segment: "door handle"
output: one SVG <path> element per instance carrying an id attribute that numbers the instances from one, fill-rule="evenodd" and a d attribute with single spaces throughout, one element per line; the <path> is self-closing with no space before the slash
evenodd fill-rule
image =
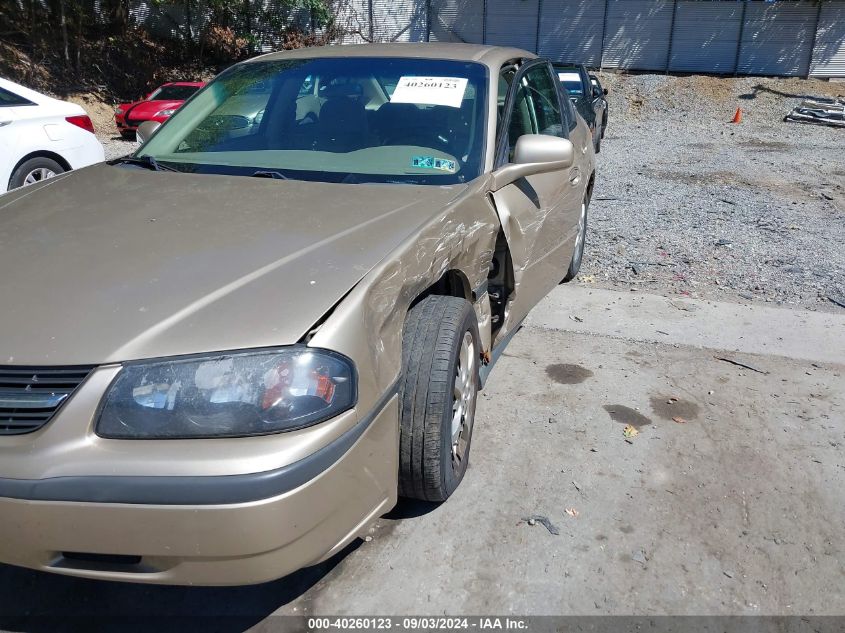
<path id="1" fill-rule="evenodd" d="M 581 173 L 579 168 L 575 168 L 570 171 L 569 181 L 571 185 L 576 186 L 580 183 L 581 179 Z"/>

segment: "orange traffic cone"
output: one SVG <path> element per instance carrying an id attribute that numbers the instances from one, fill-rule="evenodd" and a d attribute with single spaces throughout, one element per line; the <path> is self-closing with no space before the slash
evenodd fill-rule
<path id="1" fill-rule="evenodd" d="M 736 124 L 738 124 L 742 122 L 742 112 L 741 108 L 737 108 L 734 116 L 732 120 L 731 119 L 731 123 Z"/>

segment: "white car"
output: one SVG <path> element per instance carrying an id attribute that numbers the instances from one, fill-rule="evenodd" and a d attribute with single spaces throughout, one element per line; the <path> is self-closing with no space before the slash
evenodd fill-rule
<path id="1" fill-rule="evenodd" d="M 4 79 L 0 77 L 0 194 L 18 187 L 32 184 L 69 170 L 104 161 L 104 149 L 94 134 L 93 124 L 83 108 L 75 104 L 49 97 Z"/>

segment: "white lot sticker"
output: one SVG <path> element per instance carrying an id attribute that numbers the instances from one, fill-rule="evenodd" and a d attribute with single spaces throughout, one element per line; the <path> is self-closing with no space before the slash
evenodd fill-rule
<path id="1" fill-rule="evenodd" d="M 468 78 L 401 76 L 399 81 L 390 99 L 391 103 L 406 103 L 432 105 L 439 105 L 460 108 L 468 82 Z"/>
<path id="2" fill-rule="evenodd" d="M 580 74 L 576 72 L 559 72 L 558 75 L 560 81 L 565 82 L 576 82 L 580 83 L 581 79 Z"/>

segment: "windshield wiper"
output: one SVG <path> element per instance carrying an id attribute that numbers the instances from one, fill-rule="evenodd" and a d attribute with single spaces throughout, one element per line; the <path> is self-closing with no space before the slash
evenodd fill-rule
<path id="1" fill-rule="evenodd" d="M 125 156 L 109 162 L 109 164 L 128 164 L 135 165 L 156 171 L 170 171 L 175 172 L 179 170 L 159 163 L 154 157 L 147 155 L 143 156 Z"/>
<path id="2" fill-rule="evenodd" d="M 270 170 L 259 170 L 254 172 L 251 176 L 254 177 L 267 178 L 283 180 L 289 180 L 289 178 L 282 173 L 278 171 Z"/>

